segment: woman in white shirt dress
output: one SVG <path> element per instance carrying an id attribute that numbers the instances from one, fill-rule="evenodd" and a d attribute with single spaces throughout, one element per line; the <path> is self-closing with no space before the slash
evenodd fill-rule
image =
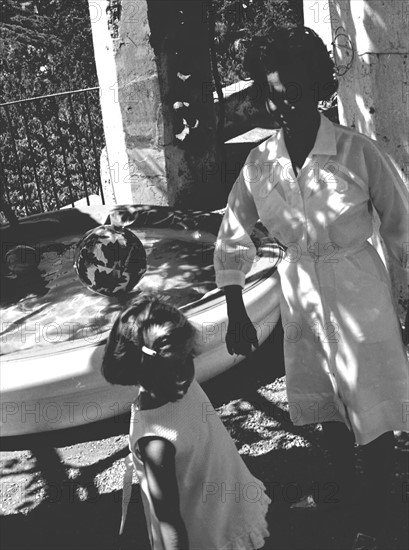
<path id="1" fill-rule="evenodd" d="M 376 503 L 386 502 L 393 462 L 394 430 L 407 431 L 409 415 L 408 367 L 397 311 L 404 304 L 408 289 L 407 262 L 409 244 L 407 191 L 397 170 L 376 142 L 353 130 L 334 124 L 318 112 L 317 103 L 330 97 L 337 88 L 332 62 L 321 39 L 308 28 L 279 33 L 276 37 L 255 37 L 248 51 L 247 64 L 250 73 L 264 95 L 268 111 L 281 122 L 281 129 L 252 151 L 231 191 L 216 245 L 215 264 L 217 285 L 225 289 L 229 319 L 226 342 L 229 352 L 246 355 L 257 342 L 256 330 L 245 311 L 241 290 L 255 256 L 255 248 L 249 236 L 259 218 L 273 236 L 287 248 L 286 258 L 278 266 L 281 283 L 281 316 L 286 336 L 284 342 L 287 391 L 292 420 L 295 425 L 321 423 L 342 487 L 351 486 L 354 467 L 354 441 L 362 447 L 368 481 L 354 548 L 376 548 L 385 509 Z M 367 240 L 372 236 L 375 211 L 381 220 L 380 233 L 387 251 L 389 274 L 375 248 Z"/>

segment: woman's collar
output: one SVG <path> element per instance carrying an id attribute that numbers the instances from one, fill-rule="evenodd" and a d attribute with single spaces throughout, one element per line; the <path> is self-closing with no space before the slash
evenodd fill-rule
<path id="1" fill-rule="evenodd" d="M 335 130 L 333 123 L 320 112 L 320 124 L 314 145 L 308 156 L 317 155 L 335 155 L 337 151 L 336 143 Z M 285 142 L 285 137 L 283 127 L 279 131 L 275 141 L 275 151 L 272 151 L 272 147 L 270 147 L 270 152 L 272 152 L 274 159 L 278 161 L 282 166 L 287 165 L 290 159 Z"/>

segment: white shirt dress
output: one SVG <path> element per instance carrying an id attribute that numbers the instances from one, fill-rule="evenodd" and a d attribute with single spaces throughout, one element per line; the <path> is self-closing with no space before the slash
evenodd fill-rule
<path id="1" fill-rule="evenodd" d="M 178 401 L 150 410 L 139 410 L 136 402 L 132 408 L 129 443 L 132 454 L 128 458 L 124 484 L 122 524 L 125 519 L 132 481 L 132 470 L 134 466 L 139 480 L 152 550 L 163 550 L 164 543 L 151 498 L 143 464 L 139 457 L 138 440 L 146 436 L 155 436 L 167 439 L 175 446 L 176 452 L 175 458 L 176 474 L 179 493 L 181 514 L 186 526 L 190 550 L 255 550 L 263 547 L 265 538 L 269 536 L 266 518 L 270 498 L 266 494 L 264 484 L 252 475 L 241 458 L 233 441 L 200 385 L 194 380 L 183 398 Z"/>
<path id="2" fill-rule="evenodd" d="M 231 285 L 243 285 L 257 252 L 249 236 L 259 218 L 271 234 L 288 249 L 278 268 L 281 284 L 281 315 L 283 325 L 287 391 L 291 417 L 294 424 L 299 425 L 329 421 L 343 421 L 353 430 L 358 444 L 367 444 L 388 430 L 408 431 L 409 413 L 409 371 L 397 312 L 407 307 L 409 236 L 408 193 L 396 168 L 376 142 L 353 130 L 334 124 L 321 115 L 321 122 L 314 147 L 296 178 L 285 144 L 283 131 L 279 130 L 251 152 L 229 196 L 228 204 L 218 237 L 215 254 L 216 283 L 220 287 Z M 380 218 L 380 234 L 387 252 L 388 272 L 378 252 L 367 240 L 373 236 L 375 214 Z"/>

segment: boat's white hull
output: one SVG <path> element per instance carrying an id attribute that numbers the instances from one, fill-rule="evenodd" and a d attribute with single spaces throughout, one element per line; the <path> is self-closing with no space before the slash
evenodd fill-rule
<path id="1" fill-rule="evenodd" d="M 103 333 L 97 342 L 85 344 L 77 341 L 63 343 L 46 348 L 2 356 L 0 378 L 1 404 L 1 436 L 5 437 L 68 428 L 116 416 L 128 411 L 135 396 L 135 387 L 115 386 L 109 385 L 102 376 L 100 370 L 107 333 Z M 195 361 L 197 379 L 203 383 L 239 363 L 244 357 L 229 356 L 225 344 L 225 335 L 227 327 L 227 312 L 223 292 L 215 290 L 202 299 L 182 308 L 199 332 L 200 352 Z M 272 262 L 265 260 L 259 271 L 246 285 L 243 295 L 247 310 L 258 331 L 259 343 L 263 342 L 272 331 L 279 318 L 279 281 Z"/>
<path id="2" fill-rule="evenodd" d="M 135 396 L 135 387 L 111 386 L 101 377 L 100 368 L 104 347 L 102 341 L 99 345 L 63 346 L 51 353 L 32 354 L 1 361 L 1 437 L 12 436 L 72 427 L 107 418 L 126 412 Z M 201 382 L 209 380 L 240 362 L 244 358 L 228 355 L 224 340 L 227 323 L 225 300 L 217 296 L 201 306 L 195 306 L 187 311 L 188 317 L 197 327 L 200 335 L 201 351 L 195 362 L 197 379 Z M 277 275 L 273 275 L 256 283 L 244 293 L 245 303 L 251 318 L 257 328 L 260 344 L 268 337 L 279 318 L 279 292 Z"/>

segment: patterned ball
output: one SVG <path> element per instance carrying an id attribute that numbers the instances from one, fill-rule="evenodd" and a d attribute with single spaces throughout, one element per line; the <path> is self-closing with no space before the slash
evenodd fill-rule
<path id="1" fill-rule="evenodd" d="M 139 282 L 146 270 L 146 253 L 142 242 L 129 229 L 108 225 L 103 225 L 87 232 L 77 245 L 74 260 L 74 267 L 82 283 L 93 291 L 108 296 L 129 291 Z"/>

